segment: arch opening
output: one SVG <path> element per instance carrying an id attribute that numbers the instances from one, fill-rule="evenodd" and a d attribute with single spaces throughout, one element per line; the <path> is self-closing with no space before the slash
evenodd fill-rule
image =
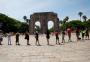
<path id="1" fill-rule="evenodd" d="M 41 30 L 41 23 L 38 21 L 35 22 L 35 28 L 34 26 L 35 31 L 39 32 L 40 34 Z"/>
<path id="2" fill-rule="evenodd" d="M 50 20 L 49 22 L 48 20 L 48 29 L 50 32 L 54 32 L 54 22 Z"/>

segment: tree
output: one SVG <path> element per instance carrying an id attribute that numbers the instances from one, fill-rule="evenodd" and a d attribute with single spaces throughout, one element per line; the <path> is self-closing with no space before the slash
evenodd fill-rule
<path id="1" fill-rule="evenodd" d="M 85 15 L 82 17 L 85 22 L 86 22 L 87 18 L 87 16 Z"/>
<path id="2" fill-rule="evenodd" d="M 66 16 L 63 21 L 63 23 L 67 23 L 65 22 L 69 20 L 69 18 L 70 17 Z"/>
<path id="3" fill-rule="evenodd" d="M 84 13 L 80 12 L 77 14 L 80 16 L 80 20 L 81 22 L 81 18 L 83 14 Z"/>
<path id="4" fill-rule="evenodd" d="M 30 31 L 28 29 L 28 25 L 27 24 L 22 22 L 20 28 L 19 27 L 19 32 L 24 33 L 27 31 Z"/>
<path id="5" fill-rule="evenodd" d="M 17 20 L 7 16 L 7 15 L 0 13 L 0 23 L 2 23 L 1 31 L 2 30 L 5 32 L 17 32 L 20 27 L 21 23 L 21 22 Z"/>
<path id="6" fill-rule="evenodd" d="M 65 30 L 66 28 L 66 21 L 70 20 L 69 19 L 69 17 L 67 15 L 63 20 L 61 28 L 63 29 L 61 30 Z"/>

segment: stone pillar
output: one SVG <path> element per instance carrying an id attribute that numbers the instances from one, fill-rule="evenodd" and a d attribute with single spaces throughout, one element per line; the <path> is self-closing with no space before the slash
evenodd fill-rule
<path id="1" fill-rule="evenodd" d="M 43 15 L 40 21 L 41 21 L 41 31 L 42 29 L 41 33 L 46 33 L 47 29 L 47 21 L 44 17 Z"/>
<path id="2" fill-rule="evenodd" d="M 30 34 L 34 34 L 35 30 L 35 19 L 33 19 L 35 18 L 31 19 L 30 24 Z"/>
<path id="3" fill-rule="evenodd" d="M 29 32 L 30 34 L 31 26 L 30 28 L 31 23 L 31 20 L 29 20 Z"/>
<path id="4" fill-rule="evenodd" d="M 55 31 L 59 31 L 59 22 L 56 17 L 54 20 L 54 29 Z"/>

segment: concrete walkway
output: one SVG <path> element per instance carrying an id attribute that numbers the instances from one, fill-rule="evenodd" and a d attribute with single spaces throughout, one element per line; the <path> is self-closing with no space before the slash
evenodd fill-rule
<path id="1" fill-rule="evenodd" d="M 73 42 L 68 42 L 67 39 L 68 39 L 66 35 L 66 43 L 62 45 L 55 45 L 55 37 L 53 36 L 51 36 L 50 41 L 51 46 L 48 46 L 46 40 L 45 35 L 40 35 L 40 38 L 39 36 L 41 46 L 35 46 L 35 39 L 33 35 L 30 35 L 30 40 L 31 46 L 27 46 L 26 43 L 26 39 L 25 41 L 24 36 L 20 36 L 20 41 L 21 45 L 20 46 L 16 46 L 15 43 L 15 36 L 12 36 L 12 43 L 13 43 L 10 47 L 10 44 L 8 47 L 7 42 L 8 44 L 7 39 L 7 37 L 3 39 L 3 44 L 5 45 L 0 46 L 0 62 L 90 62 L 90 40 L 80 41 L 78 41 L 77 43 L 76 38 L 74 33 L 72 38 Z M 60 36 L 60 43 L 61 41 L 61 34 Z"/>

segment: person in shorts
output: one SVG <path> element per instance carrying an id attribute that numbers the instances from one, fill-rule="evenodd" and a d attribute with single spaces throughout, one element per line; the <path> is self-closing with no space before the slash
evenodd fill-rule
<path id="1" fill-rule="evenodd" d="M 27 45 L 31 45 L 29 43 L 29 33 L 27 31 L 25 34 L 25 38 L 27 41 Z"/>
<path id="2" fill-rule="evenodd" d="M 39 35 L 37 31 L 35 34 L 36 41 L 36 45 L 40 46 L 39 39 Z"/>

